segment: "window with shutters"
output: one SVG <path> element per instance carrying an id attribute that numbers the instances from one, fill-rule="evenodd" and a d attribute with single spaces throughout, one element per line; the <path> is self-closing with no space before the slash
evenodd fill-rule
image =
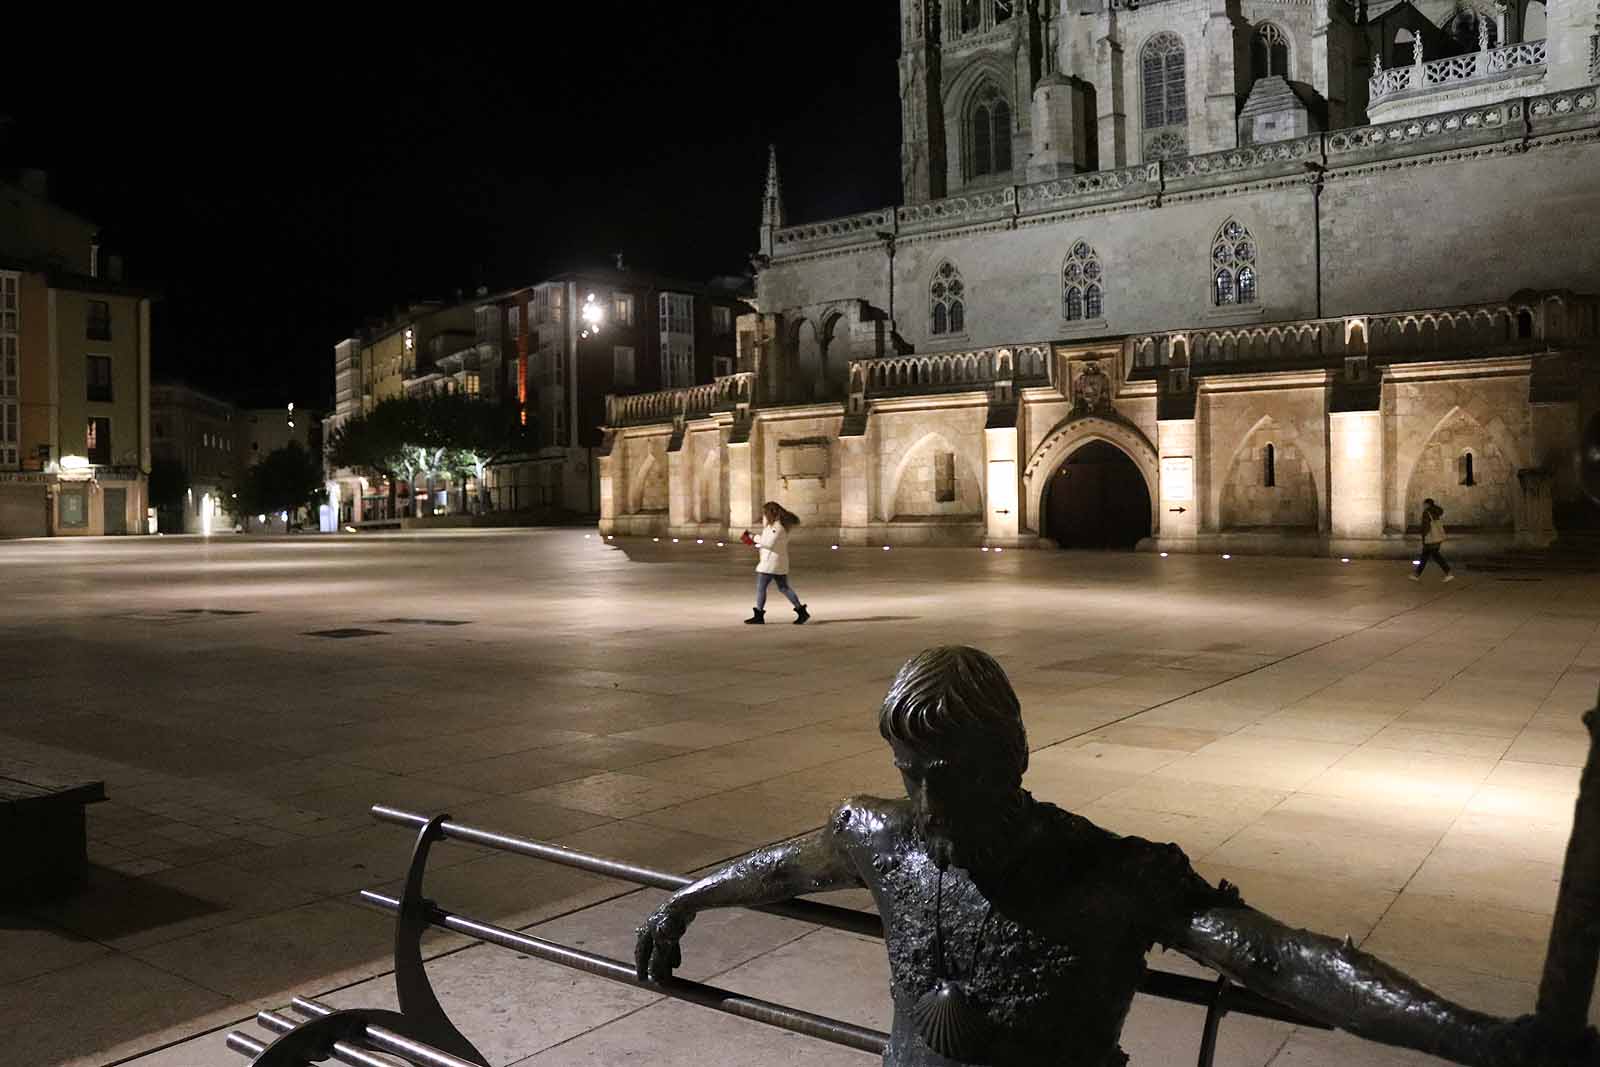
<path id="1" fill-rule="evenodd" d="M 1182 41 L 1175 33 L 1163 32 L 1155 35 L 1143 47 L 1140 58 L 1144 158 L 1148 160 L 1187 155 L 1186 55 Z"/>

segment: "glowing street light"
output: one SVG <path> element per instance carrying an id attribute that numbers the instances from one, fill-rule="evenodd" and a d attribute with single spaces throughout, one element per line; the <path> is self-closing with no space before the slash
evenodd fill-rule
<path id="1" fill-rule="evenodd" d="M 585 326 L 580 335 L 580 339 L 587 339 L 599 333 L 604 323 L 605 313 L 603 307 L 597 302 L 595 294 L 591 292 L 587 296 L 583 305 L 580 310 L 580 317 Z"/>

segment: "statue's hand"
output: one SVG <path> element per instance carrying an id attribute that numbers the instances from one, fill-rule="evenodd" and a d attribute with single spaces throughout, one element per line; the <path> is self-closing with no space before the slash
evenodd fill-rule
<path id="1" fill-rule="evenodd" d="M 661 981 L 671 976 L 673 970 L 681 965 L 680 941 L 694 914 L 675 902 L 676 898 L 668 898 L 637 930 L 635 953 L 636 971 L 639 980 Z"/>
<path id="2" fill-rule="evenodd" d="M 1592 1025 L 1574 1042 L 1571 1038 L 1554 1034 L 1546 1023 L 1534 1014 L 1499 1022 L 1485 1035 L 1484 1046 L 1487 1053 L 1483 1062 L 1499 1067 L 1600 1067 L 1600 1036 Z"/>

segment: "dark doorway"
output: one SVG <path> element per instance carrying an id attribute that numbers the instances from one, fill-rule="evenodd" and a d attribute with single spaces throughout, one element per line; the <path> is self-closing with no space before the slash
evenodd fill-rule
<path id="1" fill-rule="evenodd" d="M 1132 550 L 1140 539 L 1151 536 L 1150 498 L 1141 472 L 1131 458 L 1110 443 L 1095 441 L 1074 452 L 1051 477 L 1043 508 L 1045 523 L 1044 535 L 1054 540 L 1060 548 Z"/>
<path id="2" fill-rule="evenodd" d="M 127 490 L 120 488 L 107 488 L 102 491 L 103 505 L 104 533 L 108 535 L 122 535 L 128 532 L 126 509 Z"/>

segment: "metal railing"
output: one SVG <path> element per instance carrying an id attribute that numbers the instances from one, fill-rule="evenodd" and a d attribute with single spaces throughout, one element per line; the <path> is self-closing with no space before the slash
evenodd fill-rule
<path id="1" fill-rule="evenodd" d="M 881 1031 L 676 976 L 660 981 L 639 978 L 633 962 L 614 959 L 453 912 L 422 896 L 422 882 L 432 844 L 448 839 L 520 855 L 652 888 L 675 890 L 694 883 L 692 878 L 455 822 L 447 814 L 429 816 L 381 804 L 369 809 L 377 820 L 416 830 L 417 838 L 400 897 L 363 889 L 362 901 L 396 915 L 395 980 L 399 1012 L 359 1009 L 339 1011 L 303 997 L 290 1002 L 304 1022 L 270 1011 L 258 1013 L 256 1022 L 279 1037 L 269 1044 L 237 1030 L 226 1037 L 229 1049 L 252 1058 L 253 1067 L 300 1067 L 307 1060 L 333 1059 L 353 1067 L 393 1067 L 376 1052 L 422 1067 L 487 1067 L 487 1060 L 451 1022 L 437 999 L 422 964 L 421 937 L 429 927 L 450 931 L 546 961 L 856 1050 L 883 1055 L 890 1036 Z M 1141 993 L 1206 1007 L 1197 1065 L 1212 1067 L 1219 1023 L 1228 1011 L 1326 1030 L 1331 1027 L 1219 978 L 1215 981 L 1151 970 L 1140 985 Z M 855 934 L 883 939 L 883 923 L 876 914 L 811 901 L 793 900 L 751 909 Z"/>

